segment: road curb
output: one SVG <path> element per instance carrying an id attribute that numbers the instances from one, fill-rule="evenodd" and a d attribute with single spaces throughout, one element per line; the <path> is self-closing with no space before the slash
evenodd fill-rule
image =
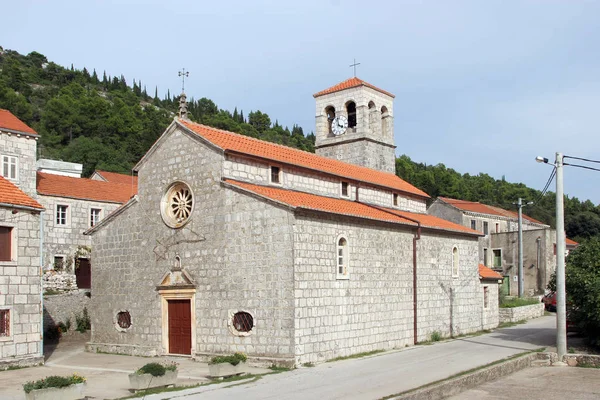
<path id="1" fill-rule="evenodd" d="M 471 389 L 483 384 L 524 369 L 530 367 L 533 361 L 538 359 L 540 353 L 534 352 L 487 367 L 453 378 L 436 383 L 408 392 L 394 396 L 386 397 L 386 399 L 395 400 L 437 400 L 442 399 L 459 394 L 464 391 Z"/>

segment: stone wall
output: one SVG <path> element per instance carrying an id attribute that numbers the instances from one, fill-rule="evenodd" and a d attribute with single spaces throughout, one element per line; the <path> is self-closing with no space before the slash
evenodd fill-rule
<path id="1" fill-rule="evenodd" d="M 344 197 L 341 193 L 341 184 L 345 179 L 288 166 L 281 166 L 281 188 L 306 192 L 328 197 L 345 198 L 352 201 L 356 200 L 357 185 L 353 182 L 349 182 L 348 196 Z M 276 164 L 263 163 L 244 157 L 227 155 L 223 170 L 224 177 L 262 185 L 270 184 L 270 166 Z M 361 183 L 359 194 L 360 201 L 385 207 L 421 213 L 426 213 L 426 200 L 399 193 L 397 207 L 393 203 L 393 191 L 385 190 L 371 186 L 365 183 Z"/>
<path id="2" fill-rule="evenodd" d="M 493 280 L 481 282 L 481 300 L 484 305 L 482 316 L 482 329 L 487 330 L 496 328 L 499 324 L 499 292 L 500 284 Z M 487 288 L 488 292 L 487 307 L 485 307 L 484 288 Z"/>
<path id="3" fill-rule="evenodd" d="M 372 350 L 397 348 L 413 344 L 412 245 L 414 230 L 388 225 L 342 218 L 325 218 L 321 215 L 304 214 L 297 217 L 294 230 L 295 278 L 295 315 L 296 357 L 297 363 L 316 362 Z M 449 237 L 427 232 L 418 242 L 418 341 L 427 340 L 435 330 L 445 337 L 481 330 L 481 307 L 477 263 L 477 238 Z M 343 236 L 348 242 L 349 280 L 336 279 L 337 239 Z M 458 277 L 451 277 L 452 249 L 455 245 L 459 248 L 461 269 Z"/>
<path id="4" fill-rule="evenodd" d="M 221 179 L 223 156 L 200 143 L 196 137 L 175 130 L 161 139 L 160 150 L 150 154 L 141 165 L 139 172 L 139 201 L 93 234 L 94 264 L 92 271 L 92 343 L 96 348 L 116 349 L 120 352 L 153 351 L 160 355 L 168 352 L 166 311 L 157 287 L 176 264 L 176 257 L 180 258 L 181 266 L 193 281 L 194 295 L 192 354 L 198 357 L 242 351 L 250 356 L 279 360 L 293 360 L 293 278 L 290 212 L 223 186 Z M 191 221 L 181 229 L 171 229 L 161 220 L 160 205 L 164 192 L 175 179 L 185 181 L 194 192 L 195 203 Z M 249 312 L 254 318 L 254 327 L 249 335 L 238 335 L 231 331 L 231 315 L 239 311 Z M 127 310 L 131 315 L 132 327 L 124 332 L 115 328 L 115 315 L 121 310 Z"/>
<path id="5" fill-rule="evenodd" d="M 539 304 L 534 304 L 525 306 L 509 308 L 499 308 L 499 317 L 500 323 L 510 322 L 512 323 L 536 318 L 540 317 L 544 315 L 544 304 L 540 302 Z"/>
<path id="6" fill-rule="evenodd" d="M 9 336 L 0 336 L 0 360 L 8 361 L 17 365 L 36 363 L 43 361 L 41 345 L 41 284 L 39 262 L 40 230 L 39 215 L 28 211 L 18 211 L 14 215 L 10 209 L 0 208 L 0 225 L 11 227 L 13 231 L 13 261 L 0 261 L 0 310 L 8 310 L 10 322 L 9 327 Z"/>
<path id="7" fill-rule="evenodd" d="M 36 159 L 37 137 L 28 135 L 9 133 L 1 130 L 0 137 L 0 155 L 6 155 L 18 157 L 18 166 L 17 180 L 11 181 L 27 194 L 33 198 L 37 198 L 36 183 Z"/>
<path id="8" fill-rule="evenodd" d="M 70 321 L 72 331 L 77 327 L 76 320 L 76 316 L 82 316 L 84 308 L 88 308 L 90 301 L 89 293 L 79 292 L 70 292 L 68 293 L 60 294 L 48 296 L 44 296 L 44 331 L 53 326 L 61 322 L 67 324 L 67 321 Z"/>
<path id="9" fill-rule="evenodd" d="M 74 274 L 62 273 L 54 271 L 46 271 L 42 278 L 43 287 L 43 291 L 50 290 L 66 291 L 77 290 L 76 276 Z"/>

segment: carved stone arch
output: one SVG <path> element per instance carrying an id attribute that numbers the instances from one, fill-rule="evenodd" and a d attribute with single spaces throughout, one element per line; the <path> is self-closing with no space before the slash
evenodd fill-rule
<path id="1" fill-rule="evenodd" d="M 376 109 L 376 105 L 375 104 L 372 100 L 368 102 L 368 107 L 369 111 L 375 110 Z"/>
<path id="2" fill-rule="evenodd" d="M 390 118 L 389 112 L 386 106 L 382 106 L 381 109 L 381 133 L 384 138 L 387 138 L 390 134 L 391 130 L 389 125 L 390 125 Z"/>

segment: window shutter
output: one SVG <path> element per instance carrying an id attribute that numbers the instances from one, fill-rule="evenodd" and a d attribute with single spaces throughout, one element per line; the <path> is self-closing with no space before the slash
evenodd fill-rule
<path id="1" fill-rule="evenodd" d="M 11 255 L 12 245 L 12 228 L 8 227 L 0 227 L 0 261 L 12 261 Z"/>

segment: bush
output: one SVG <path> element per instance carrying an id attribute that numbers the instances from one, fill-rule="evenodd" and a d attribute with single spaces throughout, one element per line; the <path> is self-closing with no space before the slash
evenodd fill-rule
<path id="1" fill-rule="evenodd" d="M 60 322 L 59 322 L 57 326 L 61 333 L 65 333 L 69 330 L 71 326 L 71 322 L 70 319 L 67 319 L 66 323 Z"/>
<path id="2" fill-rule="evenodd" d="M 232 355 L 226 356 L 217 356 L 213 357 L 210 361 L 210 364 L 231 363 L 229 364 L 233 365 L 237 365 L 241 362 L 245 362 L 247 360 L 247 356 L 246 355 L 242 353 L 237 352 Z"/>
<path id="3" fill-rule="evenodd" d="M 66 377 L 60 376 L 50 376 L 40 380 L 34 382 L 30 381 L 23 385 L 23 388 L 26 393 L 29 393 L 33 390 L 48 388 L 60 388 L 80 383 L 84 383 L 86 380 L 85 378 L 76 374 L 72 374 L 74 375 Z"/>
<path id="4" fill-rule="evenodd" d="M 91 324 L 87 309 L 85 306 L 82 313 L 82 315 L 76 315 L 76 326 L 77 324 L 76 330 L 82 333 L 86 332 L 87 330 L 91 329 Z"/>
<path id="5" fill-rule="evenodd" d="M 441 335 L 439 331 L 435 331 L 431 333 L 431 338 L 429 339 L 433 342 L 437 342 L 441 340 Z"/>
<path id="6" fill-rule="evenodd" d="M 146 374 L 150 374 L 155 377 L 165 375 L 165 373 L 167 369 L 162 364 L 158 363 L 148 363 L 136 371 L 136 374 L 141 375 Z"/>
<path id="7" fill-rule="evenodd" d="M 567 296 L 567 303 L 569 310 L 569 317 L 578 327 L 581 333 L 586 336 L 590 344 L 594 346 L 600 346 L 600 273 L 600 238 L 591 238 L 569 253 L 565 273 L 565 281 Z"/>
<path id="8" fill-rule="evenodd" d="M 541 303 L 540 302 L 537 298 L 508 298 L 508 297 L 503 299 L 503 300 L 500 304 L 500 308 L 512 308 L 530 305 L 537 304 Z"/>

